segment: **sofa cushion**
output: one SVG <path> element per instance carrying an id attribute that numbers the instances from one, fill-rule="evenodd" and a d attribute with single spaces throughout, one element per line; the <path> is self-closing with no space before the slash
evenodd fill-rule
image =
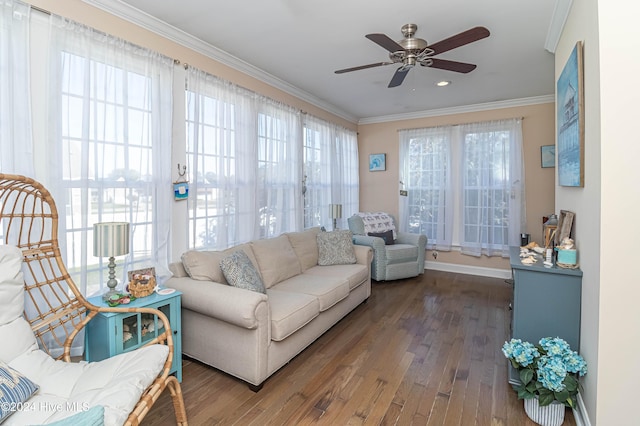
<path id="1" fill-rule="evenodd" d="M 348 265 L 318 266 L 318 265 L 307 270 L 302 274 L 307 275 L 314 275 L 324 277 L 339 278 L 348 279 L 349 289 L 352 290 L 367 280 L 369 273 L 369 268 L 367 265 L 357 264 L 350 264 Z"/>
<path id="2" fill-rule="evenodd" d="M 265 293 L 265 287 L 255 267 L 245 252 L 240 249 L 223 258 L 220 262 L 220 267 L 228 283 L 232 286 L 262 293 Z"/>
<path id="3" fill-rule="evenodd" d="M 319 302 L 317 298 L 311 295 L 295 292 L 282 291 L 271 288 L 266 291 L 269 298 L 269 306 L 271 314 L 271 339 L 275 341 L 282 341 L 308 323 L 319 315 Z"/>
<path id="4" fill-rule="evenodd" d="M 208 251 L 190 250 L 184 253 L 181 257 L 182 263 L 185 270 L 190 277 L 196 280 L 212 281 L 224 284 L 228 283 L 220 267 L 220 261 L 235 251 L 242 249 L 257 268 L 257 263 L 250 244 L 246 243 L 221 251 Z"/>
<path id="5" fill-rule="evenodd" d="M 256 240 L 251 243 L 265 287 L 269 288 L 282 281 L 301 273 L 300 264 L 288 238 L 285 234 L 278 237 Z"/>
<path id="6" fill-rule="evenodd" d="M 26 401 L 38 390 L 38 386 L 26 377 L 2 362 L 0 362 L 0 424 L 12 414 L 18 410 L 14 409 L 21 406 Z"/>
<path id="7" fill-rule="evenodd" d="M 317 298 L 319 302 L 319 310 L 322 312 L 327 310 L 340 301 L 348 296 L 350 290 L 348 281 L 342 277 L 330 277 L 307 274 L 300 274 L 276 285 L 273 288 L 277 290 L 301 293 L 311 295 Z"/>
<path id="8" fill-rule="evenodd" d="M 352 234 L 350 230 L 339 230 L 328 232 L 321 232 L 317 234 L 318 256 L 318 264 L 323 266 L 345 264 L 353 264 L 357 261 L 353 247 Z"/>
<path id="9" fill-rule="evenodd" d="M 285 234 L 288 238 L 293 249 L 296 254 L 303 272 L 312 267 L 317 265 L 318 261 L 318 253 L 317 236 L 320 231 L 320 227 L 316 227 L 300 232 L 294 232 Z"/>
<path id="10" fill-rule="evenodd" d="M 418 247 L 414 245 L 404 244 L 396 244 L 391 246 L 385 246 L 387 261 L 388 264 L 401 263 L 409 261 L 415 261 L 418 257 Z"/>

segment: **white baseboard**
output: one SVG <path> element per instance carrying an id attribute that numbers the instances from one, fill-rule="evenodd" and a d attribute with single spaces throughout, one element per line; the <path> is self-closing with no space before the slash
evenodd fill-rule
<path id="1" fill-rule="evenodd" d="M 508 279 L 512 277 L 511 270 L 506 270 L 502 269 L 481 267 L 465 265 L 447 263 L 431 261 L 425 261 L 425 270 L 434 270 L 447 272 L 451 272 L 489 277 L 495 278 Z"/>
<path id="2" fill-rule="evenodd" d="M 577 426 L 591 426 L 590 420 L 587 413 L 586 406 L 584 405 L 584 401 L 581 394 L 578 392 L 578 404 L 577 408 L 573 410 L 573 412 L 576 423 Z"/>

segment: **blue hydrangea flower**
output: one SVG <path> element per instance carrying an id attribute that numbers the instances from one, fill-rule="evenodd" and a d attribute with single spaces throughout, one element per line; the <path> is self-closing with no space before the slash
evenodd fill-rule
<path id="1" fill-rule="evenodd" d="M 539 342 L 540 345 L 547 354 L 552 356 L 556 355 L 559 356 L 563 356 L 571 351 L 569 344 L 564 340 L 560 338 L 556 337 L 557 338 L 542 338 Z"/>
<path id="2" fill-rule="evenodd" d="M 562 358 L 557 356 L 544 356 L 539 359 L 537 373 L 538 379 L 543 386 L 551 391 L 558 392 L 565 389 L 564 380 L 567 374 L 567 372 Z"/>
<path id="3" fill-rule="evenodd" d="M 540 356 L 540 354 L 535 346 L 528 342 L 523 342 L 519 339 L 512 339 L 508 342 L 504 343 L 502 350 L 506 358 L 513 360 L 524 368 L 533 363 L 534 359 Z"/>
<path id="4" fill-rule="evenodd" d="M 571 373 L 577 373 L 581 376 L 586 375 L 587 371 L 587 367 L 586 362 L 577 352 L 573 351 L 563 356 L 563 361 L 565 365 L 567 371 Z"/>

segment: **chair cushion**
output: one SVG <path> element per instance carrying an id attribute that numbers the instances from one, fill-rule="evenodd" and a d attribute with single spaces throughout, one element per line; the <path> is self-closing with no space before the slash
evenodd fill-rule
<path id="1" fill-rule="evenodd" d="M 243 250 L 237 250 L 220 261 L 220 267 L 227 281 L 232 286 L 262 293 L 265 293 L 265 287 L 255 267 L 247 255 Z"/>
<path id="2" fill-rule="evenodd" d="M 4 363 L 0 361 L 0 423 L 17 411 L 22 405 L 26 401 L 38 390 L 38 386 L 26 377 L 21 374 Z"/>
<path id="3" fill-rule="evenodd" d="M 385 246 L 387 261 L 388 264 L 401 263 L 409 261 L 417 261 L 418 257 L 418 247 L 414 245 L 404 244 L 396 244 L 389 246 Z"/>
<path id="4" fill-rule="evenodd" d="M 379 233 L 384 232 L 388 230 L 392 230 L 394 240 L 397 238 L 395 225 L 392 216 L 386 213 L 382 212 L 361 212 L 357 214 L 362 218 L 364 225 L 364 230 L 367 235 L 371 232 L 375 233 Z"/>
<path id="5" fill-rule="evenodd" d="M 347 280 L 342 277 L 330 277 L 307 274 L 301 274 L 280 283 L 273 287 L 275 290 L 286 291 L 296 293 L 302 293 L 314 296 L 318 299 L 320 312 L 327 310 L 340 301 L 348 296 L 349 292 L 349 285 Z"/>
<path id="6" fill-rule="evenodd" d="M 271 339 L 275 341 L 282 341 L 308 323 L 319 315 L 319 302 L 316 297 L 302 293 L 283 291 L 272 288 L 267 290 L 267 294 L 269 298 L 269 306 L 271 314 Z"/>
<path id="7" fill-rule="evenodd" d="M 302 272 L 318 264 L 318 253 L 317 236 L 320 231 L 320 227 L 316 227 L 300 232 L 292 232 L 286 234 L 298 258 Z"/>
<path id="8" fill-rule="evenodd" d="M 104 421 L 106 425 L 122 425 L 146 388 L 152 383 L 161 371 L 169 352 L 168 345 L 152 345 L 118 355 L 102 361 L 89 363 L 84 362 L 68 363 L 53 359 L 41 350 L 32 351 L 18 357 L 11 362 L 10 366 L 23 374 L 39 385 L 40 389 L 29 401 L 37 407 L 48 407 L 53 403 L 62 404 L 60 409 L 33 411 L 20 411 L 11 416 L 2 426 L 47 423 L 59 420 L 97 405 L 105 406 Z"/>
<path id="9" fill-rule="evenodd" d="M 318 256 L 318 265 L 329 266 L 327 265 L 354 264 L 357 260 L 353 247 L 352 234 L 350 230 L 339 230 L 328 232 L 321 232 L 317 234 Z"/>
<path id="10" fill-rule="evenodd" d="M 300 263 L 293 248 L 286 235 L 282 235 L 278 237 L 258 240 L 251 242 L 251 243 L 265 287 L 269 288 L 275 284 L 301 273 Z"/>

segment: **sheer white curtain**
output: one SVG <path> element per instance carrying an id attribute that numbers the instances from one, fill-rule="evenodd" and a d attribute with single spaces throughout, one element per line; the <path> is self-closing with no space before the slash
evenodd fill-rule
<path id="1" fill-rule="evenodd" d="M 32 130 L 30 105 L 29 56 L 30 6 L 22 2 L 9 0 L 0 0 L 0 47 L 0 172 L 34 176 L 34 169 L 32 145 Z"/>
<path id="2" fill-rule="evenodd" d="M 255 239 L 257 232 L 256 212 L 258 207 L 255 195 L 256 179 L 257 147 L 255 136 L 256 122 L 253 95 L 203 71 L 190 67 L 187 71 L 186 118 L 187 164 L 190 175 L 189 220 L 189 248 L 222 249 Z"/>
<path id="3" fill-rule="evenodd" d="M 342 204 L 342 217 L 337 221 L 339 228 L 343 229 L 347 229 L 347 218 L 359 212 L 359 163 L 357 137 L 356 132 L 333 124 L 335 133 L 334 154 L 334 160 L 332 163 L 332 196 L 336 203 Z"/>
<path id="4" fill-rule="evenodd" d="M 454 227 L 454 197 L 452 189 L 451 158 L 452 126 L 441 127 L 401 130 L 399 134 L 400 148 L 400 189 L 407 191 L 408 195 L 399 197 L 399 226 L 402 231 L 426 235 L 428 239 L 428 248 L 446 251 L 451 250 Z"/>
<path id="5" fill-rule="evenodd" d="M 258 97 L 257 113 L 258 119 L 258 174 L 256 192 L 258 203 L 258 216 L 260 233 L 259 238 L 273 237 L 286 232 L 301 230 L 303 225 L 302 174 L 302 124 L 299 110 L 263 97 Z"/>
<path id="6" fill-rule="evenodd" d="M 462 253 L 477 256 L 484 254 L 490 256 L 497 255 L 508 256 L 510 245 L 519 245 L 519 234 L 524 227 L 525 219 L 524 210 L 524 170 L 522 152 L 522 132 L 520 119 L 512 119 L 461 125 L 459 129 L 462 148 L 462 170 L 461 189 L 463 197 L 463 213 L 460 217 L 460 242 Z"/>
<path id="7" fill-rule="evenodd" d="M 95 222 L 124 221 L 131 224 L 130 254 L 117 260 L 119 281 L 127 282 L 126 271 L 153 266 L 160 279 L 168 274 L 172 193 L 171 170 L 172 59 L 60 17 L 50 16 L 51 34 L 48 111 L 49 184 L 61 214 L 61 247 L 72 276 L 86 294 L 100 293 L 106 281 L 106 259 L 94 258 L 92 248 L 92 227 Z"/>

